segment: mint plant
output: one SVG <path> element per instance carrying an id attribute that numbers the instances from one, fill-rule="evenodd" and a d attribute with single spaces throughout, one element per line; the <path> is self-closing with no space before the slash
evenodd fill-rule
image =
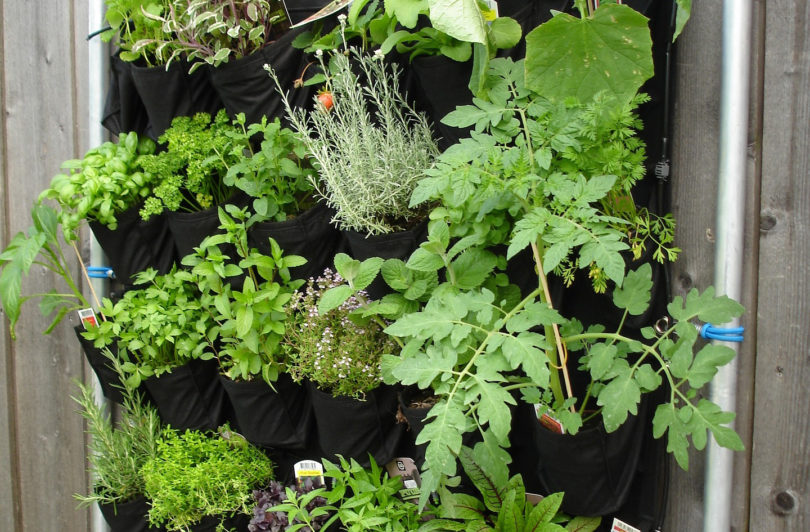
<path id="1" fill-rule="evenodd" d="M 261 122 L 245 126 L 245 116 L 240 112 L 233 121 L 239 130 L 231 135 L 234 140 L 233 155 L 236 162 L 226 161 L 228 167 L 223 183 L 227 186 L 239 189 L 254 199 L 252 205 L 255 213 L 275 221 L 282 221 L 302 212 L 314 204 L 313 182 L 317 173 L 313 167 L 311 157 L 305 144 L 299 140 L 292 130 L 282 126 L 278 117 L 269 123 L 264 116 Z M 258 142 L 258 150 L 252 146 Z"/>
<path id="2" fill-rule="evenodd" d="M 189 277 L 199 291 L 199 303 L 201 310 L 208 318 L 208 327 L 205 332 L 207 342 L 211 345 L 222 371 L 232 379 L 248 380 L 259 374 L 268 384 L 276 381 L 280 372 L 288 370 L 280 345 L 285 332 L 291 298 L 304 281 L 291 279 L 289 269 L 304 264 L 305 258 L 294 255 L 284 255 L 276 242 L 270 238 L 271 255 L 264 255 L 248 244 L 247 231 L 255 222 L 264 219 L 257 215 L 250 216 L 245 208 L 229 205 L 218 210 L 223 233 L 206 237 L 194 253 L 182 258 L 182 264 L 190 268 Z M 230 255 L 225 251 L 229 247 L 232 251 Z"/>

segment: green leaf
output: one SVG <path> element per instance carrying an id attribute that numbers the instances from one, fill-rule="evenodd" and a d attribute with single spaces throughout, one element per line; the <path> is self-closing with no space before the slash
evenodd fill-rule
<path id="1" fill-rule="evenodd" d="M 613 293 L 613 302 L 619 309 L 625 309 L 632 315 L 640 315 L 644 313 L 649 306 L 651 297 L 652 281 L 652 270 L 649 263 L 645 263 L 635 270 L 627 273 L 621 287 L 617 287 Z"/>
<path id="2" fill-rule="evenodd" d="M 371 257 L 371 258 L 364 260 L 360 265 L 356 275 L 351 283 L 355 290 L 363 290 L 371 284 L 379 272 L 385 259 L 378 257 Z"/>
<path id="3" fill-rule="evenodd" d="M 482 14 L 475 0 L 428 0 L 430 11 L 430 19 L 432 26 L 438 30 L 447 34 L 452 37 L 465 42 L 486 43 L 486 25 Z"/>
<path id="4" fill-rule="evenodd" d="M 538 527 L 541 523 L 550 523 L 556 515 L 563 500 L 563 493 L 554 493 L 545 497 L 532 509 L 527 518 L 525 530 L 529 531 L 540 530 Z"/>
<path id="5" fill-rule="evenodd" d="M 426 353 L 419 353 L 400 358 L 398 364 L 388 370 L 395 378 L 405 385 L 415 384 L 422 389 L 426 389 L 443 373 L 452 372 L 457 361 L 457 355 L 453 349 L 440 349 L 434 346 L 429 346 Z"/>
<path id="6" fill-rule="evenodd" d="M 516 403 L 515 399 L 497 383 L 485 381 L 476 374 L 472 376 L 474 383 L 468 390 L 468 400 L 477 395 L 479 397 L 477 415 L 481 425 L 489 424 L 495 438 L 503 445 L 508 445 L 508 436 L 511 425 L 512 416 L 508 405 Z"/>
<path id="7" fill-rule="evenodd" d="M 717 325 L 729 322 L 734 318 L 741 316 L 744 311 L 744 307 L 732 299 L 726 296 L 715 296 L 715 289 L 711 286 L 701 293 L 694 289 L 690 290 L 686 297 L 685 301 L 678 295 L 667 307 L 670 316 L 679 321 L 687 321 L 696 317 L 703 321 Z"/>
<path id="8" fill-rule="evenodd" d="M 564 530 L 572 532 L 592 532 L 596 531 L 601 523 L 601 517 L 588 517 L 576 516 L 566 526 Z"/>
<path id="9" fill-rule="evenodd" d="M 629 413 L 636 414 L 641 397 L 639 384 L 633 379 L 629 368 L 606 385 L 599 393 L 597 404 L 603 407 L 602 416 L 606 431 L 613 432 L 627 419 Z"/>
<path id="10" fill-rule="evenodd" d="M 546 346 L 546 340 L 541 334 L 525 332 L 516 336 L 505 336 L 501 348 L 503 352 L 513 369 L 517 369 L 518 366 L 522 367 L 523 371 L 532 381 L 534 385 L 544 388 L 548 385 L 550 373 L 547 364 L 548 360 L 544 350 Z"/>
<path id="11" fill-rule="evenodd" d="M 717 372 L 718 368 L 729 363 L 735 356 L 735 351 L 727 346 L 716 344 L 707 344 L 696 355 L 687 376 L 690 385 L 694 388 L 699 388 L 711 381 Z"/>
<path id="12" fill-rule="evenodd" d="M 393 2 L 385 0 L 386 13 L 395 17 L 400 24 L 407 28 L 415 28 L 418 17 L 420 13 L 427 10 L 429 4 L 428 0 L 400 0 Z"/>
<path id="13" fill-rule="evenodd" d="M 458 454 L 458 458 L 465 472 L 481 494 L 484 504 L 491 512 L 499 512 L 502 503 L 500 491 L 500 487 L 505 484 L 505 481 L 508 474 L 503 475 L 504 467 L 499 467 L 494 470 L 485 467 L 476 460 L 476 456 L 473 450 L 467 447 L 463 447 Z"/>
<path id="14" fill-rule="evenodd" d="M 597 93 L 605 91 L 623 104 L 630 101 L 644 82 L 653 75 L 652 43 L 646 17 L 627 6 L 605 3 L 598 8 L 592 17 L 579 18 L 563 13 L 558 13 L 550 20 L 531 31 L 526 37 L 526 86 L 550 99 L 561 101 L 574 96 L 581 102 L 589 102 Z"/>
<path id="15" fill-rule="evenodd" d="M 411 254 L 406 265 L 409 268 L 417 271 L 428 272 L 436 271 L 444 267 L 444 262 L 440 256 L 420 247 Z"/>
<path id="16" fill-rule="evenodd" d="M 612 368 L 617 355 L 617 350 L 616 345 L 604 343 L 599 343 L 592 346 L 589 351 L 588 363 L 587 364 L 593 380 L 599 380 L 606 376 L 610 369 Z"/>
<path id="17" fill-rule="evenodd" d="M 497 261 L 495 255 L 486 250 L 478 248 L 472 248 L 462 253 L 450 264 L 455 274 L 455 286 L 463 290 L 469 290 L 479 287 L 486 279 L 495 267 Z"/>
<path id="18" fill-rule="evenodd" d="M 673 43 L 681 33 L 686 23 L 691 15 L 691 8 L 692 0 L 676 0 L 677 8 L 676 21 L 674 33 L 672 38 Z"/>
<path id="19" fill-rule="evenodd" d="M 522 35 L 522 29 L 519 23 L 514 19 L 507 17 L 498 17 L 489 24 L 489 36 L 491 41 L 495 48 L 500 49 L 508 49 L 517 45 Z"/>
<path id="20" fill-rule="evenodd" d="M 355 291 L 348 285 L 340 285 L 329 289 L 323 293 L 318 303 L 318 312 L 322 315 L 327 313 L 343 304 Z"/>
<path id="21" fill-rule="evenodd" d="M 340 275 L 347 281 L 353 281 L 360 269 L 360 261 L 353 259 L 348 255 L 344 253 L 339 253 L 335 255 L 334 262 L 335 268 Z"/>
<path id="22" fill-rule="evenodd" d="M 523 309 L 513 316 L 506 322 L 505 326 L 508 331 L 512 333 L 526 331 L 535 326 L 542 325 L 560 324 L 565 321 L 563 317 L 547 303 L 543 302 L 534 302 L 526 305 Z"/>

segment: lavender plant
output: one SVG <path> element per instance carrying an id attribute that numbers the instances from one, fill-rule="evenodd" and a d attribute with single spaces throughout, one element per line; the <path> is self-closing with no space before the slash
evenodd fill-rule
<path id="1" fill-rule="evenodd" d="M 341 305 L 327 312 L 319 312 L 318 304 L 324 292 L 343 283 L 343 277 L 327 268 L 318 279 L 310 278 L 304 290 L 295 294 L 289 305 L 294 314 L 293 324 L 286 329 L 284 342 L 288 351 L 288 371 L 297 382 L 307 378 L 322 390 L 337 396 L 346 396 L 362 399 L 366 393 L 374 389 L 381 383 L 380 368 L 380 358 L 383 353 L 395 352 L 396 345 L 393 340 L 382 332 L 382 327 L 376 322 L 361 320 L 351 314 L 366 302 L 367 296 L 364 291 L 359 291 L 346 299 Z"/>
<path id="2" fill-rule="evenodd" d="M 313 182 L 317 194 L 336 210 L 334 219 L 341 228 L 371 234 L 383 234 L 405 229 L 424 209 L 409 207 L 410 195 L 439 152 L 427 119 L 410 105 L 400 90 L 397 65 L 387 65 L 380 54 L 366 55 L 350 47 L 347 54 L 335 53 L 327 65 L 321 52 L 317 54 L 323 71 L 327 73 L 325 91 L 331 93 L 333 105 L 330 110 L 322 104 L 309 111 L 293 108 L 285 96 L 284 102 L 291 125 L 316 161 L 320 175 Z M 285 94 L 271 68 L 267 67 L 278 86 L 280 94 Z"/>

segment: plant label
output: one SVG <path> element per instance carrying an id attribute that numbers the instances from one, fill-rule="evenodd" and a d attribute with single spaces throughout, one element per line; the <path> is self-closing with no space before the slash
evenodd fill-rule
<path id="1" fill-rule="evenodd" d="M 296 482 L 300 487 L 303 483 L 303 480 L 308 477 L 313 479 L 313 483 L 317 485 L 316 478 L 320 482 L 320 486 L 325 486 L 325 482 L 323 474 L 323 467 L 320 462 L 312 460 L 303 460 L 294 464 L 293 468 Z"/>
<path id="2" fill-rule="evenodd" d="M 84 309 L 80 309 L 77 311 L 81 322 L 85 330 L 97 327 L 98 323 L 97 318 L 93 309 L 91 308 Z"/>
<path id="3" fill-rule="evenodd" d="M 611 532 L 641 532 L 640 530 L 632 526 L 625 523 L 617 518 L 614 518 L 613 523 L 611 528 Z"/>

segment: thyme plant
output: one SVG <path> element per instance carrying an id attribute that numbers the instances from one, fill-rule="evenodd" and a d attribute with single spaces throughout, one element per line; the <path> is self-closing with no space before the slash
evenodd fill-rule
<path id="1" fill-rule="evenodd" d="M 331 56 L 328 68 L 321 53 L 317 54 L 326 75 L 326 90 L 331 92 L 333 107 L 329 109 L 317 104 L 313 110 L 293 109 L 287 98 L 283 99 L 291 125 L 314 158 L 320 175 L 312 181 L 317 194 L 336 210 L 334 220 L 342 228 L 374 235 L 403 230 L 420 213 L 420 209 L 409 206 L 410 195 L 425 169 L 429 168 L 439 152 L 426 117 L 415 111 L 400 92 L 398 66 L 387 64 L 379 54 L 372 56 L 350 48 L 347 54 L 337 53 Z M 268 65 L 268 69 L 278 86 L 278 79 Z"/>

